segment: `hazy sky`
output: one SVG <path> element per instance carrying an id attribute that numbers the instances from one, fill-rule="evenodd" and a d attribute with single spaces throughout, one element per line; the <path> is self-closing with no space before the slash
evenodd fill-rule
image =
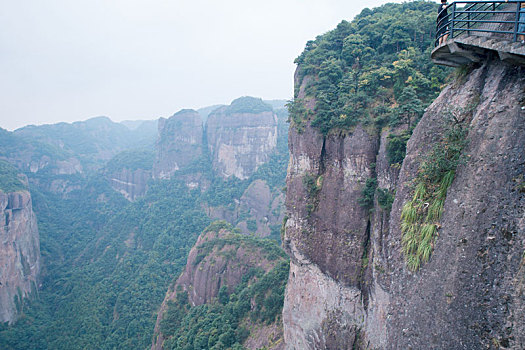
<path id="1" fill-rule="evenodd" d="M 293 91 L 294 59 L 301 53 L 307 41 L 333 28 L 343 19 L 350 20 L 365 7 L 371 8 L 392 1 L 306 0 L 47 0 L 0 0 L 0 127 L 11 130 L 27 124 L 38 124 L 82 120 L 95 116 L 105 115 L 116 121 L 128 119 L 152 119 L 169 116 L 182 108 L 197 108 L 215 104 L 228 103 L 239 96 L 248 95 L 271 99 L 290 99 Z"/>

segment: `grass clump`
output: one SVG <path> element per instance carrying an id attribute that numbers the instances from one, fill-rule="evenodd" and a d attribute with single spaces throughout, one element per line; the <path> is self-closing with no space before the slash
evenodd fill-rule
<path id="1" fill-rule="evenodd" d="M 461 159 L 461 152 L 466 144 L 466 132 L 461 124 L 457 123 L 448 128 L 442 141 L 437 144 L 425 158 L 420 167 L 415 182 L 414 192 L 411 200 L 403 205 L 401 216 L 402 248 L 408 268 L 413 271 L 417 271 L 423 263 L 428 262 L 432 253 L 435 239 L 438 234 L 439 225 L 447 192 L 454 179 L 456 169 Z"/>

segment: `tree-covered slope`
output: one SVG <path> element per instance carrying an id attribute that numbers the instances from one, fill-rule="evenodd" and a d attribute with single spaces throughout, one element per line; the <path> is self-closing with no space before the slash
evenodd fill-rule
<path id="1" fill-rule="evenodd" d="M 150 346 L 158 309 L 170 284 L 180 273 L 186 261 L 187 255 L 198 235 L 211 221 L 205 210 L 210 205 L 229 207 L 237 205 L 246 189 L 256 180 L 264 181 L 275 196 L 280 195 L 286 172 L 287 149 L 286 144 L 286 112 L 281 109 L 279 113 L 279 138 L 277 150 L 248 180 L 224 180 L 214 174 L 209 157 L 205 156 L 195 160 L 195 165 L 181 170 L 172 180 L 150 180 L 146 195 L 131 203 L 112 188 L 108 174 L 124 169 L 150 171 L 153 162 L 152 147 L 124 149 L 133 143 L 128 132 L 112 134 L 114 126 L 119 130 L 125 127 L 104 119 L 86 122 L 24 128 L 15 133 L 5 132 L 5 137 L 0 140 L 16 156 L 13 160 L 21 159 L 17 154 L 32 155 L 21 163 L 28 176 L 40 231 L 43 268 L 43 283 L 36 300 L 23 304 L 21 319 L 12 326 L 0 325 L 0 348 L 4 349 L 131 349 L 141 349 Z M 52 171 L 45 166 L 71 158 L 78 158 L 85 166 L 80 173 L 63 173 Z M 210 184 L 199 189 L 188 186 L 185 176 L 199 173 Z M 242 220 L 252 222 L 248 204 L 238 218 L 232 218 L 233 225 Z M 37 157 L 39 143 L 57 152 L 47 152 Z M 279 230 L 276 224 L 272 229 L 272 237 L 279 241 Z M 39 163 L 39 168 L 32 173 L 29 165 L 33 162 Z M 255 100 L 256 106 L 263 103 L 259 100 Z"/>
<path id="2" fill-rule="evenodd" d="M 305 121 L 311 119 L 312 126 L 319 128 L 325 134 L 334 129 L 348 129 L 359 123 L 378 125 L 405 123 L 414 124 L 420 116 L 423 110 L 438 94 L 446 78 L 447 70 L 432 64 L 429 55 L 434 38 L 436 4 L 425 1 L 417 1 L 400 4 L 387 4 L 372 10 L 366 8 L 350 22 L 343 21 L 335 29 L 308 42 L 304 51 L 295 61 L 297 63 L 295 100 L 290 104 L 291 120 L 299 129 Z M 308 110 L 312 103 L 316 103 L 314 111 Z"/>
<path id="3" fill-rule="evenodd" d="M 274 241 L 236 233 L 232 226 L 223 221 L 218 221 L 211 224 L 200 236 L 195 246 L 190 252 L 185 270 L 168 293 L 160 313 L 156 328 L 158 333 L 154 340 L 155 349 L 243 349 L 243 345 L 251 348 L 255 345 L 271 349 L 283 349 L 281 314 L 289 263 L 283 251 Z"/>
<path id="4" fill-rule="evenodd" d="M 36 126 L 32 125 L 15 130 L 13 134 L 26 142 L 37 142 L 55 147 L 71 156 L 79 158 L 88 165 L 98 167 L 117 153 L 130 148 L 143 147 L 152 148 L 157 135 L 156 122 L 152 121 L 143 122 L 139 127 L 131 129 L 122 124 L 113 122 L 108 117 L 97 117 L 83 121 L 71 123 L 61 123 Z"/>
<path id="5" fill-rule="evenodd" d="M 20 172 L 19 170 L 6 161 L 0 160 L 0 192 L 5 192 L 5 193 L 17 191 L 27 189 L 27 187 L 19 176 Z"/>

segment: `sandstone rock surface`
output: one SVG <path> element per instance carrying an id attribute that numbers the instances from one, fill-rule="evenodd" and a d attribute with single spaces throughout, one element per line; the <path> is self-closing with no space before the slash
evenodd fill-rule
<path id="1" fill-rule="evenodd" d="M 231 112 L 228 107 L 222 107 L 209 115 L 206 128 L 208 147 L 212 160 L 214 170 L 219 176 L 226 177 L 234 176 L 242 180 L 249 178 L 257 169 L 260 165 L 268 161 L 271 154 L 277 144 L 277 116 L 270 110 L 257 113 L 251 112 Z"/>
<path id="2" fill-rule="evenodd" d="M 124 197 L 130 201 L 135 201 L 138 197 L 142 197 L 146 192 L 147 188 L 147 182 L 151 179 L 152 175 L 150 170 L 138 169 L 133 170 L 124 168 L 117 172 L 110 175 L 110 183 L 113 188 L 117 191 L 121 193 Z"/>
<path id="3" fill-rule="evenodd" d="M 175 300 L 178 290 L 182 290 L 188 293 L 189 303 L 193 306 L 200 305 L 212 302 L 217 298 L 220 288 L 225 286 L 230 294 L 234 292 L 236 287 L 241 283 L 243 277 L 252 269 L 257 268 L 267 273 L 283 260 L 283 257 L 273 257 L 267 256 L 263 249 L 253 244 L 241 241 L 227 229 L 222 228 L 217 230 L 212 230 L 202 233 L 194 246 L 190 251 L 185 269 L 173 286 L 168 291 L 159 311 L 155 328 L 156 337 L 152 346 L 151 350 L 161 350 L 165 340 L 164 335 L 160 333 L 160 323 L 168 306 L 168 301 Z M 280 321 L 269 325 L 252 324 L 250 328 L 256 330 L 247 338 L 245 346 L 249 349 L 257 349 L 264 347 L 276 350 L 283 349 L 282 334 L 282 326 Z M 272 341 L 276 342 L 275 346 L 268 346 Z"/>
<path id="4" fill-rule="evenodd" d="M 287 181 L 287 219 L 284 245 L 292 260 L 283 313 L 287 349 L 525 349 L 525 296 L 524 292 L 525 198 L 522 190 L 525 173 L 525 73 L 523 69 L 497 61 L 487 62 L 447 87 L 428 109 L 416 128 L 407 146 L 407 154 L 401 169 L 390 167 L 385 154 L 386 135 L 384 131 L 371 135 L 358 125 L 350 132 L 323 136 L 306 124 L 302 133 L 291 127 L 289 138 L 291 157 Z M 448 191 L 438 233 L 430 261 L 414 272 L 407 269 L 401 247 L 400 217 L 402 208 L 412 194 L 412 182 L 424 157 L 442 138 L 445 124 L 454 113 L 466 127 L 468 144 L 463 151 L 464 161 L 459 163 L 454 181 Z M 382 209 L 376 202 L 369 214 L 357 203 L 366 178 L 376 175 L 379 187 L 397 191 L 391 211 Z"/>
<path id="5" fill-rule="evenodd" d="M 203 124 L 202 119 L 199 113 L 193 110 L 181 110 L 168 119 L 160 118 L 158 123 L 159 137 L 157 141 L 157 153 L 153 171 L 154 177 L 158 179 L 166 179 L 171 177 L 174 172 L 189 165 L 193 161 L 194 161 L 202 154 L 203 128 Z"/>
<path id="6" fill-rule="evenodd" d="M 0 322 L 14 322 L 22 310 L 22 303 L 23 299 L 35 294 L 39 286 L 40 270 L 40 253 L 39 236 L 36 217 L 32 209 L 31 195 L 26 191 L 21 191 L 6 193 L 0 191 L 0 312 Z"/>

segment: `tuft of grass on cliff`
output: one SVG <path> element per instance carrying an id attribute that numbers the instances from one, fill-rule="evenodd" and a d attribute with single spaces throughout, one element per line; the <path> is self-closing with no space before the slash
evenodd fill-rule
<path id="1" fill-rule="evenodd" d="M 294 100 L 289 103 L 290 117 L 292 124 L 300 131 L 305 121 L 310 120 L 312 125 L 325 134 L 333 130 L 347 130 L 359 123 L 378 126 L 406 124 L 409 130 L 417 123 L 425 108 L 439 93 L 446 80 L 449 69 L 433 65 L 429 58 L 435 34 L 436 3 L 424 1 L 415 1 L 401 4 L 387 4 L 371 10 L 366 8 L 350 22 L 342 21 L 335 29 L 307 42 L 305 50 L 295 61 L 298 66 L 296 88 Z M 316 100 L 315 111 L 308 111 L 302 98 Z M 299 96 L 299 88 L 305 82 L 305 96 Z"/>

